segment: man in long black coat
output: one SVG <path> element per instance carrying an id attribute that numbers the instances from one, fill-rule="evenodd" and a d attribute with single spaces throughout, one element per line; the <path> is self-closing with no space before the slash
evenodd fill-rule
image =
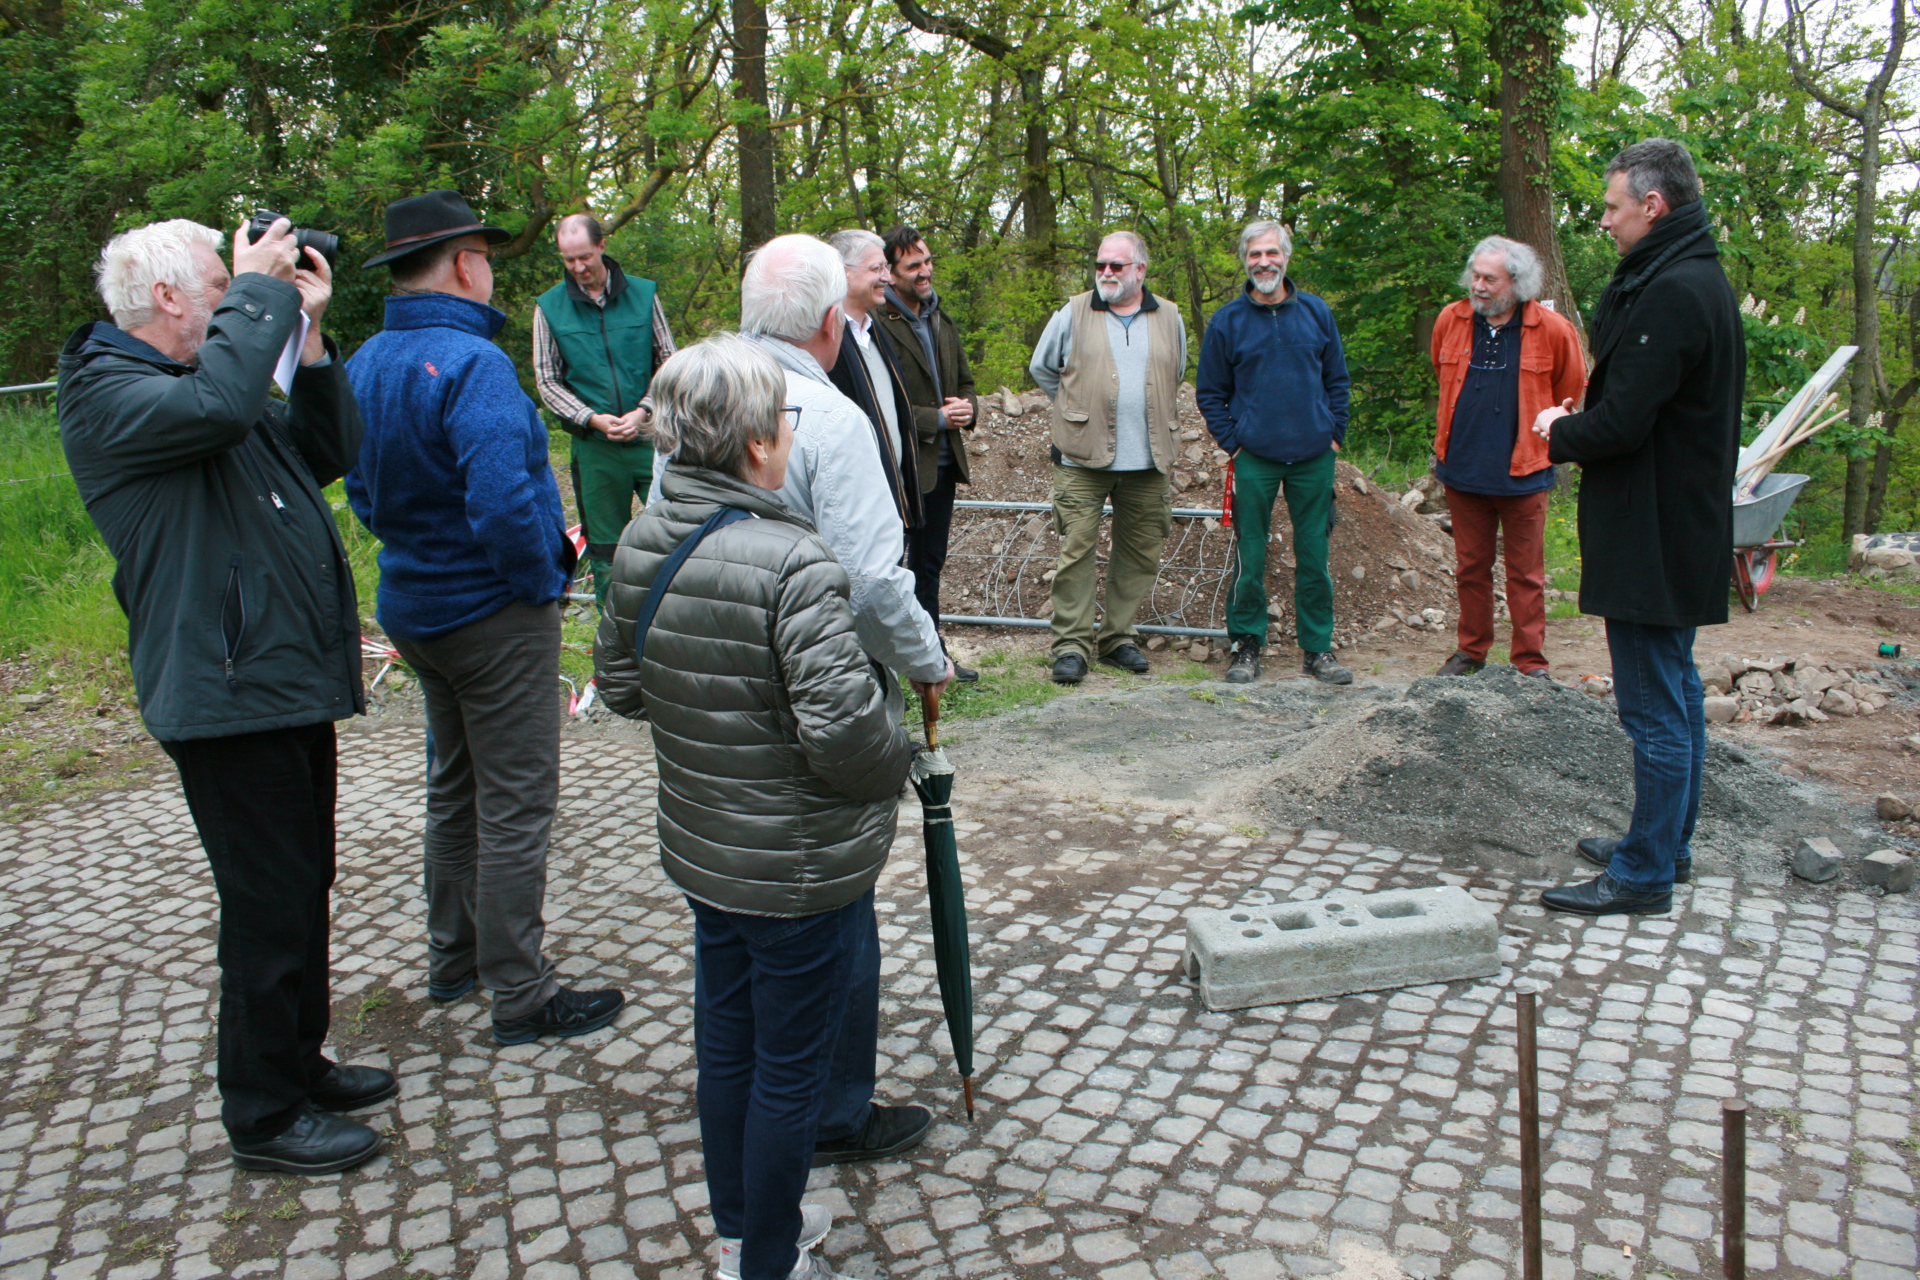
<path id="1" fill-rule="evenodd" d="M 1606 869 L 1594 880 L 1543 892 L 1545 906 L 1585 915 L 1670 911 L 1672 884 L 1691 879 L 1690 842 L 1699 808 L 1705 739 L 1702 687 L 1692 657 L 1696 627 L 1726 623 L 1732 532 L 1732 491 L 1746 363 L 1742 318 L 1721 264 L 1691 155 L 1678 143 L 1656 137 L 1624 149 L 1609 165 L 1604 226 L 1623 256 L 1596 307 L 1591 339 L 1594 361 L 1583 412 L 1570 414 L 1571 403 L 1540 412 L 1533 429 L 1549 441 L 1551 461 L 1582 464 L 1578 525 L 1583 560 L 1580 610 L 1606 619 L 1618 713 L 1635 751 L 1635 801 L 1630 829 L 1622 840 L 1580 840 L 1579 854 Z"/>

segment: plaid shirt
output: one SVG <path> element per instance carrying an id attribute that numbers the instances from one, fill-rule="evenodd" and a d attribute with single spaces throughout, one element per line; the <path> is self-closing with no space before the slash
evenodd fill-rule
<path id="1" fill-rule="evenodd" d="M 563 358 L 559 345 L 550 332 L 543 312 L 536 305 L 533 332 L 533 357 L 536 388 L 544 405 L 563 421 L 586 428 L 594 412 L 566 384 Z M 655 371 L 674 354 L 677 348 L 657 292 L 655 293 L 651 326 Z M 652 413 L 651 397 L 643 397 L 639 403 Z M 604 290 L 595 304 L 604 308 L 606 297 Z"/>

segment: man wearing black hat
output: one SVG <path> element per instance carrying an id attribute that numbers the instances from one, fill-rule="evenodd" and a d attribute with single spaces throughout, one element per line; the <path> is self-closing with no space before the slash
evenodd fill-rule
<path id="1" fill-rule="evenodd" d="M 558 986 L 553 963 L 542 953 L 546 860 L 558 789 L 560 599 L 574 566 L 542 423 L 505 353 L 491 342 L 507 318 L 492 306 L 491 246 L 511 239 L 504 230 L 483 225 L 458 192 L 435 191 L 388 206 L 386 249 L 364 265 L 388 265 L 394 281 L 382 332 L 369 339 L 346 365 L 367 428 L 358 463 L 346 481 L 355 514 L 382 542 L 376 616 L 422 684 L 431 736 L 425 851 L 430 997 L 455 1001 L 479 983 L 492 992 L 493 1035 L 501 1044 L 584 1034 L 611 1023 L 625 1000 L 618 991 L 576 992 Z"/>

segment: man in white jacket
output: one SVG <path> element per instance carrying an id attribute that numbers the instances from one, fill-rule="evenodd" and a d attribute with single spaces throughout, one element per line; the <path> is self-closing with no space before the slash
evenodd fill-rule
<path id="1" fill-rule="evenodd" d="M 780 500 L 810 520 L 849 575 L 856 633 L 866 653 L 890 671 L 906 676 L 923 697 L 942 691 L 955 674 L 931 619 L 916 599 L 914 575 L 904 566 L 905 536 L 871 424 L 861 409 L 831 384 L 827 372 L 840 354 L 847 280 L 840 255 L 825 242 L 803 234 L 775 237 L 751 256 L 741 283 L 741 331 L 773 356 L 786 372 L 787 404 L 800 410 Z M 853 987 L 820 1117 L 815 1166 L 889 1157 L 918 1144 L 932 1125 L 932 1111 L 916 1105 L 893 1107 L 873 1103 L 878 1035 L 879 949 L 876 931 L 855 961 Z M 663 467 L 657 470 L 649 503 L 656 501 Z"/>

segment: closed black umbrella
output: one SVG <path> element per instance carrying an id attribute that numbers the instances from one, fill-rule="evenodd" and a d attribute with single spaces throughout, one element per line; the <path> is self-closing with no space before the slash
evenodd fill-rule
<path id="1" fill-rule="evenodd" d="M 910 780 L 922 803 L 928 882 L 928 903 L 939 987 L 969 1120 L 975 1116 L 972 1092 L 974 1030 L 967 918 L 951 806 L 956 771 L 937 744 L 938 699 L 936 694 L 923 702 L 927 746 L 915 759 Z"/>

